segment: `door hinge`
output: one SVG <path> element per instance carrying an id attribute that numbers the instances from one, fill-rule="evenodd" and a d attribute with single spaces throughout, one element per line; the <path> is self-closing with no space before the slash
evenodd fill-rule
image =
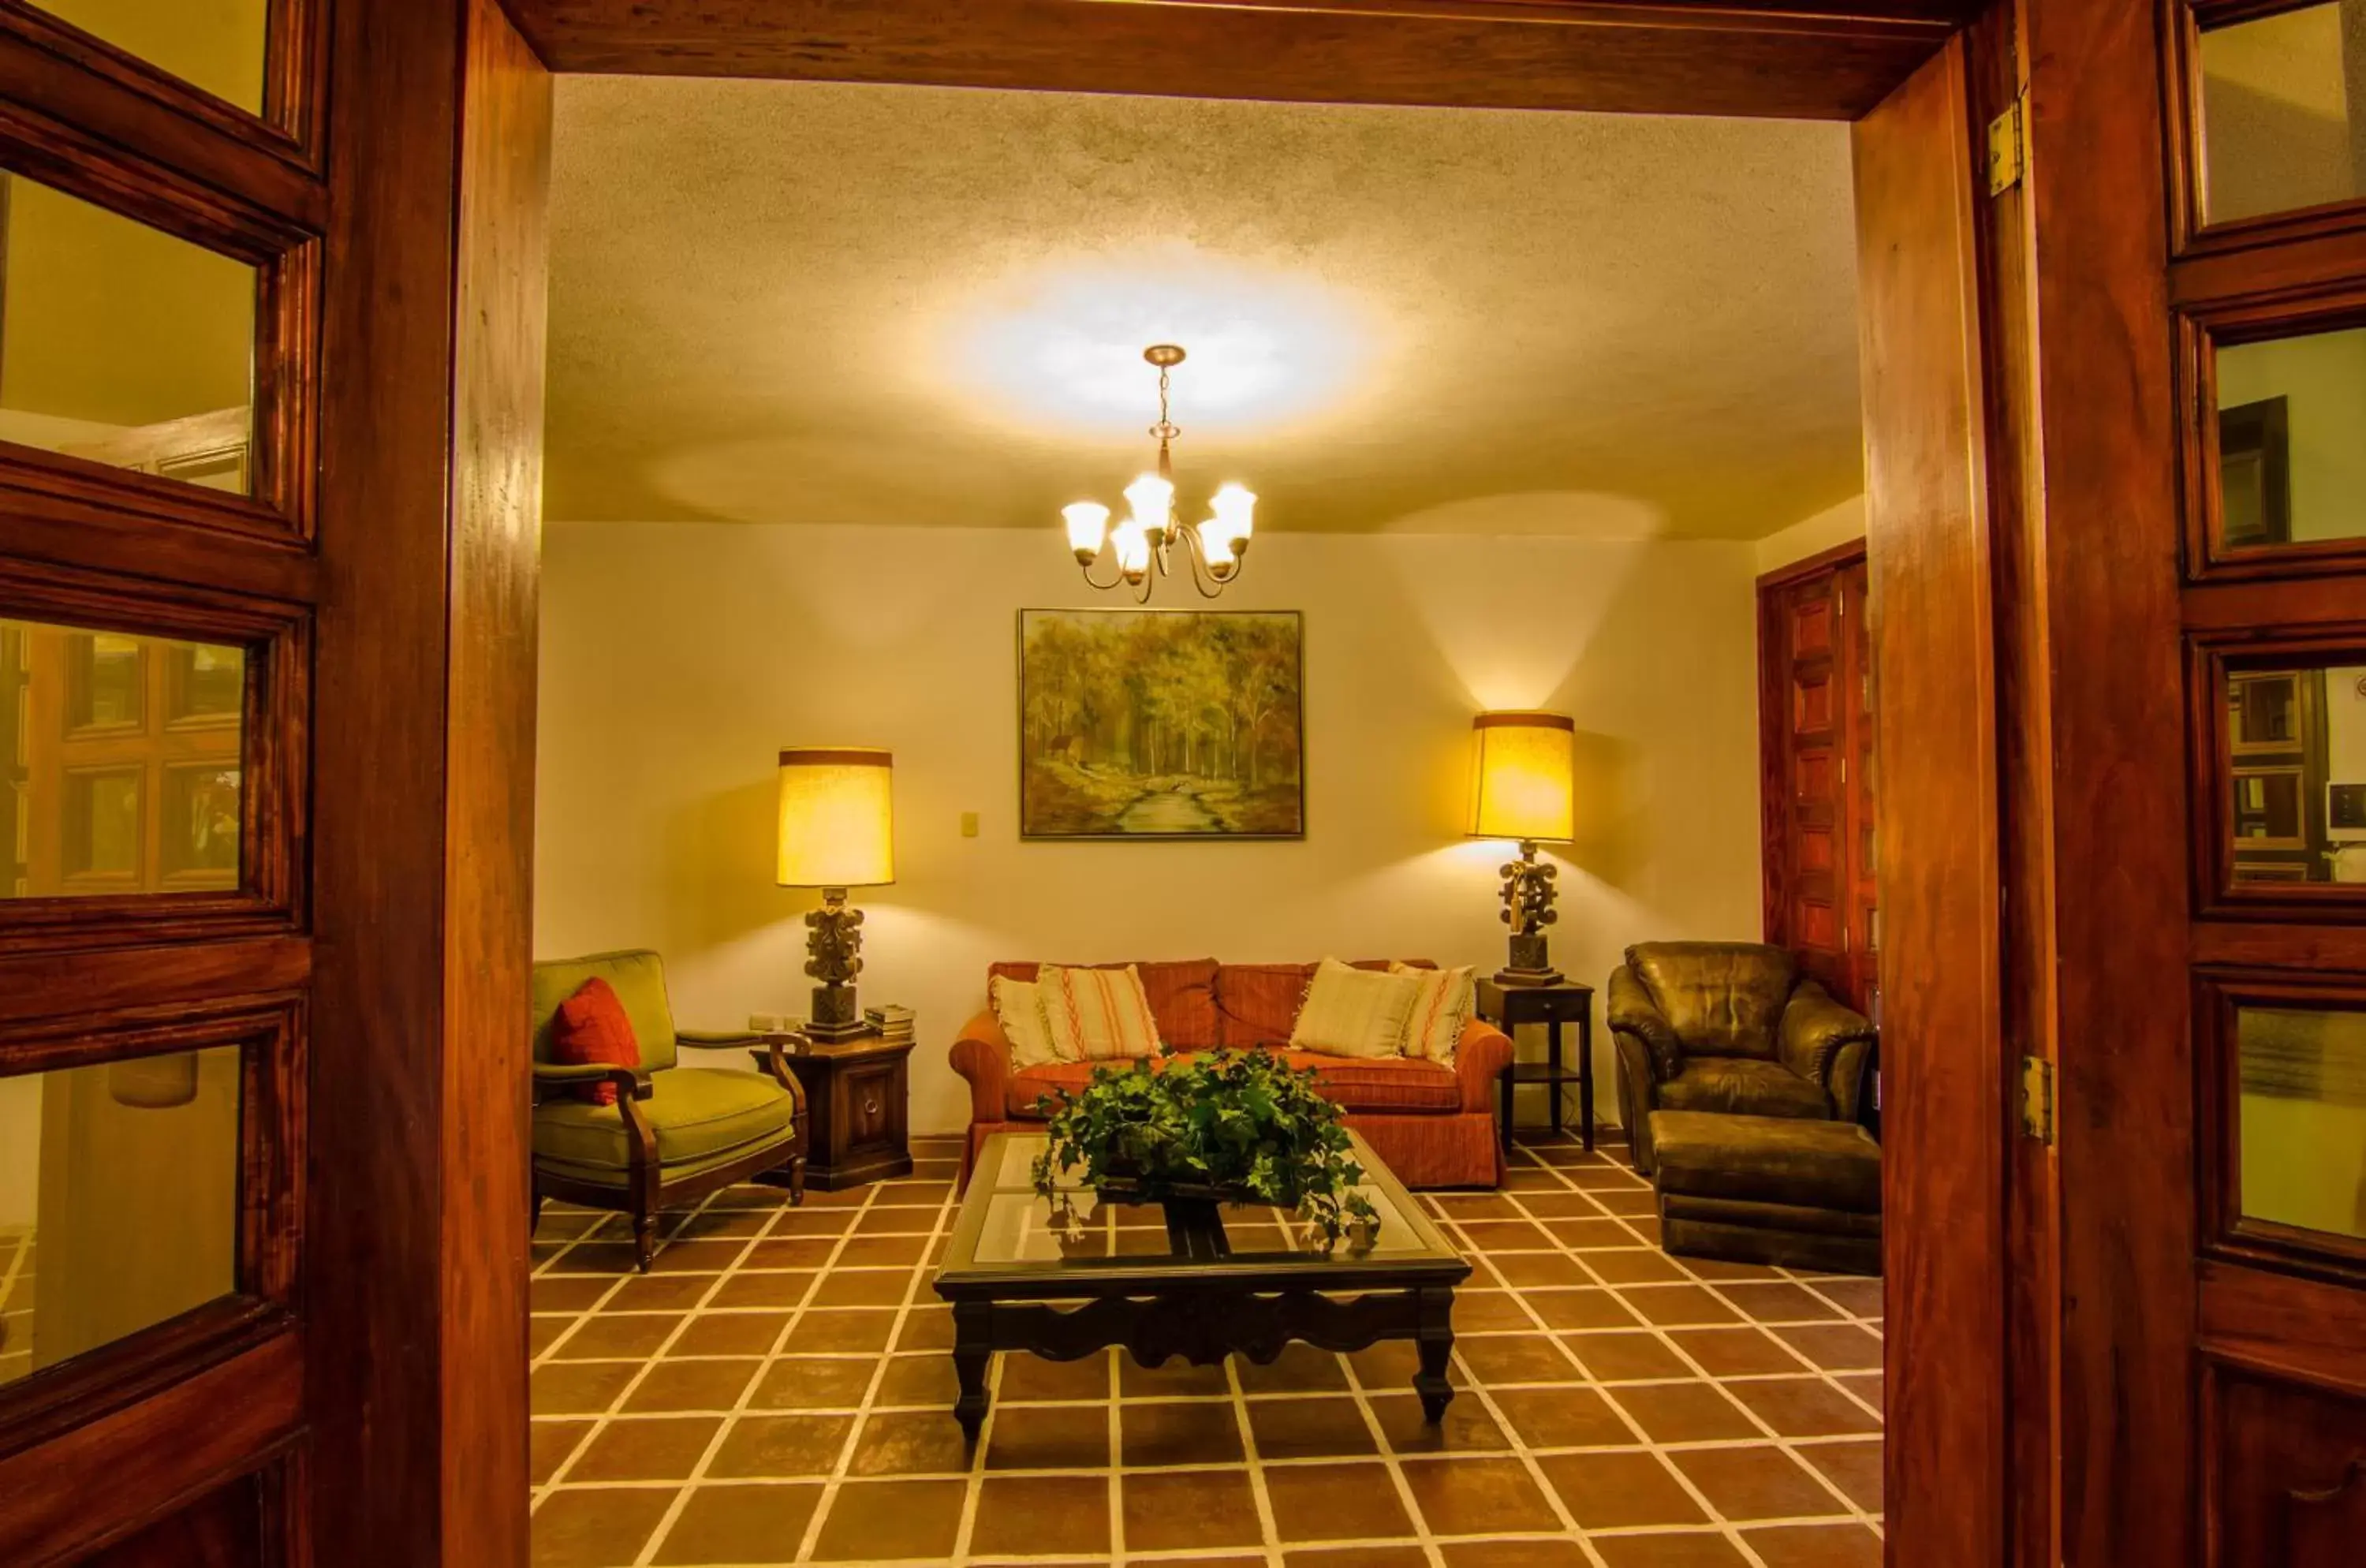
<path id="1" fill-rule="evenodd" d="M 2046 1058 L 2026 1055 L 2022 1059 L 2021 1109 L 2022 1129 L 2025 1136 L 2049 1145 L 2055 1142 L 2055 1097 L 2053 1064 Z"/>
<path id="2" fill-rule="evenodd" d="M 1988 130 L 1988 192 L 1993 197 L 2018 185 L 2023 175 L 2027 151 L 2026 93 L 2017 96 L 2011 104 L 1989 123 Z"/>

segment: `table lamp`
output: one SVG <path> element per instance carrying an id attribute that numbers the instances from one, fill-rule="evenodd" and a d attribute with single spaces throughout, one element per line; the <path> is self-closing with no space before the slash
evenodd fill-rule
<path id="1" fill-rule="evenodd" d="M 1503 919 L 1510 928 L 1508 964 L 1493 977 L 1502 986 L 1554 985 L 1563 977 L 1549 963 L 1544 928 L 1555 922 L 1556 866 L 1537 861 L 1539 842 L 1568 842 L 1573 838 L 1573 720 L 1567 716 L 1532 711 L 1483 712 L 1474 718 L 1470 838 L 1517 840 L 1521 858 L 1501 865 Z"/>
<path id="2" fill-rule="evenodd" d="M 783 749 L 780 753 L 777 885 L 820 889 L 824 907 L 805 916 L 808 930 L 806 974 L 816 980 L 806 1036 L 823 1042 L 843 1041 L 867 1033 L 852 981 L 861 971 L 861 911 L 845 907 L 849 887 L 893 884 L 891 752 L 860 748 Z"/>

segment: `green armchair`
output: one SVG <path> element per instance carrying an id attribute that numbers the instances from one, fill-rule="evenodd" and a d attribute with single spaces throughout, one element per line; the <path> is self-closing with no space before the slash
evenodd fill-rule
<path id="1" fill-rule="evenodd" d="M 672 1021 L 659 954 L 633 949 L 535 964 L 532 985 L 532 1047 L 535 1096 L 531 1145 L 533 1216 L 548 1197 L 632 1215 L 638 1269 L 647 1272 L 655 1256 L 659 1213 L 748 1179 L 786 1187 L 793 1203 L 803 1202 L 808 1118 L 802 1088 L 787 1065 L 779 1036 L 678 1031 Z M 607 980 L 633 1025 L 641 1057 L 638 1069 L 552 1061 L 552 1030 L 560 1005 L 593 976 Z M 676 1050 L 680 1046 L 770 1046 L 765 1073 L 679 1067 Z M 575 1087 L 603 1080 L 616 1085 L 616 1104 L 600 1106 L 574 1095 Z"/>
<path id="2" fill-rule="evenodd" d="M 1752 943 L 1657 942 L 1628 947 L 1626 964 L 1611 976 L 1605 1008 L 1618 1056 L 1618 1094 L 1638 1168 L 1649 1175 L 1657 1168 L 1649 1120 L 1655 1110 L 1859 1122 L 1876 1039 L 1876 1026 L 1800 974 L 1795 955 L 1782 948 Z"/>

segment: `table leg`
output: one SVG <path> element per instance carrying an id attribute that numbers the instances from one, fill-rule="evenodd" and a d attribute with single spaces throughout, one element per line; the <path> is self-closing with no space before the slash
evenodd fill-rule
<path id="1" fill-rule="evenodd" d="M 1500 1077 L 1500 1133 L 1504 1150 L 1507 1156 L 1515 1150 L 1514 1119 L 1515 1102 L 1515 1073 L 1516 1055 L 1515 1052 L 1515 1064 L 1507 1064 Z"/>
<path id="2" fill-rule="evenodd" d="M 1562 1087 L 1560 1078 L 1563 1064 L 1561 1045 L 1561 1022 L 1557 1016 L 1547 1021 L 1547 1058 L 1551 1075 L 1549 1090 L 1550 1104 L 1550 1129 L 1556 1137 L 1561 1133 L 1563 1121 Z"/>
<path id="3" fill-rule="evenodd" d="M 1589 998 L 1585 1014 L 1578 1021 L 1580 1110 L 1583 1147 L 1590 1152 L 1595 1148 L 1594 1067 L 1592 1043 L 1591 1001 Z"/>
<path id="4" fill-rule="evenodd" d="M 954 1304 L 955 1343 L 952 1353 L 961 1392 L 953 1411 L 970 1442 L 976 1442 L 988 1412 L 987 1374 L 992 1356 L 991 1303 L 979 1302 L 961 1302 Z"/>
<path id="5" fill-rule="evenodd" d="M 1451 1321 L 1452 1291 L 1445 1288 L 1425 1288 L 1416 1291 L 1418 1370 L 1414 1382 L 1427 1424 L 1437 1425 L 1454 1394 L 1447 1374 L 1454 1341 Z"/>

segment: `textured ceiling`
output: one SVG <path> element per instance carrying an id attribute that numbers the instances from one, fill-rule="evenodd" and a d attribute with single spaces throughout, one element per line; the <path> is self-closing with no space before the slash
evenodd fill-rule
<path id="1" fill-rule="evenodd" d="M 557 520 L 726 520 L 1055 527 L 1061 504 L 1116 493 L 1151 457 L 1156 388 L 1140 347 L 1171 334 L 1192 353 L 1175 378 L 1177 486 L 1188 509 L 1228 479 L 1258 491 L 1260 526 L 1311 530 L 1762 536 L 1861 489 L 1847 129 L 1790 122 L 1260 104 L 855 85 L 569 76 L 559 83 L 554 202 L 548 515 Z"/>

